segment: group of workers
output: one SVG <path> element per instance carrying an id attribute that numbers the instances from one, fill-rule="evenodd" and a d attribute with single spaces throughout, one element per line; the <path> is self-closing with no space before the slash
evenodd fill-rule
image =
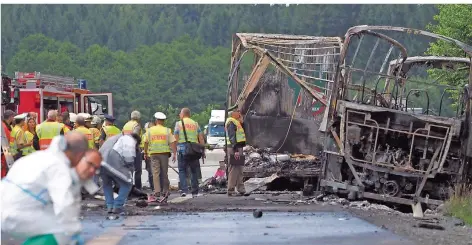
<path id="1" fill-rule="evenodd" d="M 189 189 L 193 198 L 198 195 L 198 184 L 200 160 L 186 157 L 186 149 L 190 142 L 204 144 L 204 135 L 197 122 L 192 119 L 189 108 L 183 108 L 180 113 L 180 120 L 176 122 L 173 134 L 171 129 L 164 126 L 166 115 L 161 112 L 154 113 L 154 119 L 144 131 L 141 127 L 140 122 L 141 114 L 137 111 L 132 111 L 131 118 L 121 130 L 116 127 L 112 116 L 106 115 L 104 125 L 89 115 L 63 113 L 59 116 L 57 111 L 52 110 L 48 112 L 46 121 L 36 126 L 37 115 L 33 113 L 16 114 L 8 109 L 3 116 L 3 128 L 8 131 L 7 136 L 10 140 L 10 154 L 15 155 L 15 162 L 4 177 L 2 164 L 2 231 L 11 234 L 15 237 L 26 238 L 26 244 L 83 244 L 80 234 L 79 216 L 80 212 L 81 190 L 85 189 L 90 193 L 95 193 L 98 188 L 92 178 L 97 174 L 101 177 L 107 213 L 123 214 L 126 201 L 134 183 L 138 188 L 142 187 L 140 181 L 143 157 L 149 163 L 152 176 L 152 192 L 148 197 L 148 202 L 165 202 L 169 196 L 169 180 L 168 176 L 169 160 L 178 161 L 179 188 L 182 196 L 186 196 Z M 242 172 L 244 162 L 242 150 L 246 139 L 241 114 L 234 110 L 226 122 L 228 162 L 228 196 L 235 195 L 235 187 L 240 195 L 245 194 Z M 118 188 L 118 196 L 114 198 L 114 188 Z M 190 190 L 186 183 L 190 174 Z"/>

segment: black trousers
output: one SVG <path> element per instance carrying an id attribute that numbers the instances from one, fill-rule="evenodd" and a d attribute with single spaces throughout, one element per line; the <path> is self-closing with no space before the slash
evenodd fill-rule
<path id="1" fill-rule="evenodd" d="M 142 183 L 141 179 L 142 173 L 142 163 L 143 159 L 142 158 L 142 154 L 140 149 L 136 150 L 136 156 L 134 164 L 134 183 L 136 188 L 141 189 L 142 189 Z"/>

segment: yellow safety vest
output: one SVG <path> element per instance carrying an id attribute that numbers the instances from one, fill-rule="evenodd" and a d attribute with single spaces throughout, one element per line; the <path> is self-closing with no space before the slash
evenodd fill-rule
<path id="1" fill-rule="evenodd" d="M 132 120 L 130 121 L 128 121 L 124 126 L 122 130 L 123 134 L 126 135 L 132 134 L 134 128 L 140 124 L 136 121 Z M 140 138 L 142 135 L 142 129 L 139 134 Z"/>
<path id="2" fill-rule="evenodd" d="M 19 136 L 20 136 L 20 132 L 24 130 L 23 129 L 17 125 L 15 125 L 12 130 L 11 133 L 12 142 L 10 142 L 10 152 L 13 156 L 14 155 L 18 153 L 18 147 L 17 143 L 16 143 Z"/>
<path id="3" fill-rule="evenodd" d="M 188 142 L 198 143 L 198 137 L 197 139 L 198 133 L 197 134 L 198 127 L 198 123 L 193 120 L 189 118 L 184 118 L 183 121 L 185 125 L 186 134 L 187 136 Z M 185 136 L 184 131 L 182 125 L 182 121 L 178 121 L 179 133 L 179 138 L 178 143 L 182 143 L 186 142 L 185 140 Z"/>
<path id="4" fill-rule="evenodd" d="M 245 134 L 244 129 L 239 121 L 235 119 L 230 117 L 231 118 L 227 118 L 225 125 L 226 134 L 228 135 L 227 129 L 229 122 L 230 122 L 234 123 L 237 128 L 236 133 L 236 141 L 237 143 L 244 142 L 246 141 L 246 137 Z M 226 137 L 227 143 L 229 146 L 231 143 L 229 137 Z"/>
<path id="5" fill-rule="evenodd" d="M 48 148 L 51 142 L 54 137 L 60 135 L 61 130 L 63 129 L 63 125 L 57 122 L 53 121 L 54 122 L 46 121 L 36 126 L 36 131 L 39 141 L 40 150 L 44 150 Z"/>
<path id="6" fill-rule="evenodd" d="M 61 123 L 58 124 L 60 124 L 62 129 L 63 129 L 64 134 L 70 131 L 70 130 L 65 124 Z"/>
<path id="7" fill-rule="evenodd" d="M 83 134 L 87 137 L 88 143 L 90 149 L 94 149 L 95 147 L 94 139 L 94 135 L 92 131 L 89 129 L 83 126 L 80 126 L 75 129 L 75 130 Z"/>
<path id="8" fill-rule="evenodd" d="M 115 135 L 117 135 L 121 133 L 121 130 L 114 125 L 110 125 L 102 127 L 103 130 L 106 136 L 106 140 L 107 139 Z"/>
<path id="9" fill-rule="evenodd" d="M 169 140 L 168 136 L 171 132 L 172 131 L 168 128 L 161 125 L 157 125 L 152 127 L 147 130 L 146 134 L 147 134 L 146 138 L 148 139 L 148 154 L 165 153 L 169 153 L 170 151 Z"/>
<path id="10" fill-rule="evenodd" d="M 27 131 L 26 130 L 24 134 L 25 136 L 25 140 L 27 144 L 30 143 L 32 143 L 34 136 L 31 132 Z M 24 148 L 23 149 L 23 155 L 25 156 L 30 154 L 36 151 L 33 146 L 29 146 Z"/>
<path id="11" fill-rule="evenodd" d="M 139 147 L 143 149 L 144 149 L 144 144 L 147 138 L 148 133 L 149 129 L 150 128 L 146 128 L 145 131 L 146 132 L 142 134 L 141 139 L 140 145 Z"/>

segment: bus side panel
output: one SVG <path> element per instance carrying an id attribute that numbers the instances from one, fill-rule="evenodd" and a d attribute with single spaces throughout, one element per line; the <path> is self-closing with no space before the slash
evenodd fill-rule
<path id="1" fill-rule="evenodd" d="M 18 113 L 34 112 L 38 114 L 38 119 L 36 120 L 40 120 L 40 95 L 38 91 L 20 91 L 20 102 L 18 106 Z M 39 123 L 39 121 L 36 122 Z"/>

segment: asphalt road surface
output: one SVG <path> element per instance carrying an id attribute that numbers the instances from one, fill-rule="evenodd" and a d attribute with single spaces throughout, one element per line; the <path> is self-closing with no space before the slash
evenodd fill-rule
<path id="1" fill-rule="evenodd" d="M 212 213 L 201 213 L 183 214 L 175 213 L 163 215 L 143 216 L 135 216 L 117 220 L 103 220 L 103 217 L 87 217 L 83 222 L 85 239 L 89 241 L 87 245 L 114 245 L 167 244 L 171 245 L 192 244 L 245 244 L 289 244 L 306 245 L 310 244 L 331 245 L 369 245 L 388 244 L 409 245 L 413 243 L 376 226 L 354 217 L 347 213 L 301 213 L 267 212 L 259 219 L 254 218 L 251 212 L 216 212 Z"/>
<path id="2" fill-rule="evenodd" d="M 213 176 L 217 170 L 219 166 L 219 161 L 224 160 L 224 151 L 221 149 L 216 149 L 211 151 L 209 150 L 206 151 L 206 158 L 203 165 L 202 160 L 201 162 L 202 180 L 205 180 Z M 172 186 L 178 186 L 178 175 L 171 167 L 178 171 L 177 161 L 174 163 L 169 159 L 170 166 L 168 172 L 170 184 Z M 147 170 L 145 168 L 145 163 L 143 160 L 143 171 L 141 181 L 142 179 L 143 186 L 149 187 L 148 174 Z"/>

